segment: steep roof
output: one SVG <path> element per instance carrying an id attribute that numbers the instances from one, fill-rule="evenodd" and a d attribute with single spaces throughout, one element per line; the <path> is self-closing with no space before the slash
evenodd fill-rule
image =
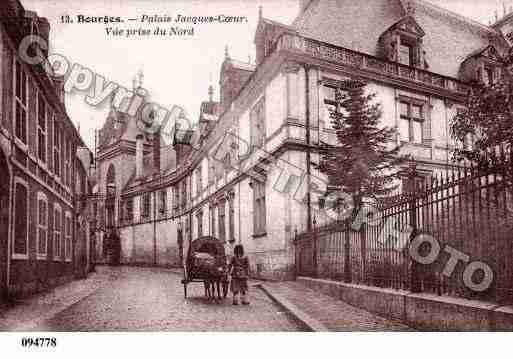
<path id="1" fill-rule="evenodd" d="M 237 70 L 241 70 L 250 72 L 254 72 L 256 68 L 256 65 L 248 63 L 233 59 L 230 58 L 225 60 L 226 65 L 232 65 L 230 66 Z"/>
<path id="2" fill-rule="evenodd" d="M 375 56 L 379 53 L 378 40 L 382 33 L 408 14 L 412 16 L 426 34 L 423 38 L 423 42 L 430 71 L 456 78 L 461 64 L 469 54 L 488 45 L 491 38 L 496 44 L 501 44 L 501 38 L 497 31 L 487 26 L 421 0 L 404 1 L 400 0 L 368 0 L 364 1 L 342 0 L 312 0 L 311 4 L 297 17 L 293 24 L 301 35 Z"/>

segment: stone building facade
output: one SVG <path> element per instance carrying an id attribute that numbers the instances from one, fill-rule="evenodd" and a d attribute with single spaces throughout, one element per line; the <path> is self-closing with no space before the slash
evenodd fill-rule
<path id="1" fill-rule="evenodd" d="M 104 174 L 111 163 L 115 169 L 114 223 L 121 239 L 121 261 L 126 264 L 181 265 L 181 258 L 190 241 L 203 235 L 212 235 L 224 241 L 229 249 L 236 243 L 242 243 L 250 258 L 253 275 L 264 278 L 285 279 L 294 276 L 294 232 L 330 220 L 319 205 L 325 191 L 325 178 L 310 165 L 318 160 L 316 150 L 321 141 L 334 142 L 334 132 L 330 125 L 330 112 L 337 103 L 337 91 L 344 91 L 345 80 L 357 78 L 368 82 L 367 90 L 374 93 L 383 110 L 382 124 L 398 128 L 396 144 L 404 144 L 402 151 L 414 157 L 425 182 L 433 176 L 453 169 L 449 153 L 456 145 L 449 135 L 450 120 L 464 104 L 467 93 L 475 83 L 493 84 L 505 74 L 501 59 L 509 53 L 508 32 L 513 19 L 509 15 L 492 26 L 486 26 L 420 0 L 372 0 L 361 2 L 342 0 L 303 0 L 299 14 L 291 26 L 264 18 L 261 11 L 255 36 L 256 64 L 248 64 L 231 59 L 227 51 L 220 75 L 220 102 L 210 100 L 202 103 L 200 118 L 190 141 L 175 135 L 174 147 L 162 147 L 154 138 L 136 130 L 126 131 L 109 151 L 101 149 L 99 155 L 99 186 L 105 186 Z M 132 128 L 123 121 L 121 128 Z"/>
<path id="2" fill-rule="evenodd" d="M 20 43 L 25 36 L 33 34 L 49 40 L 50 25 L 47 20 L 25 9 L 18 0 L 5 0 L 0 5 L 0 190 L 0 291 L 3 296 L 11 295 L 18 296 L 45 289 L 70 279 L 79 271 L 87 271 L 90 260 L 87 252 L 89 236 L 87 225 L 79 226 L 77 220 L 81 213 L 77 204 L 77 190 L 84 194 L 89 190 L 88 170 L 77 155 L 78 151 L 84 153 L 86 158 L 91 156 L 66 112 L 61 78 L 51 78 L 41 67 L 28 64 L 20 56 Z M 78 257 L 82 258 L 79 269 Z"/>

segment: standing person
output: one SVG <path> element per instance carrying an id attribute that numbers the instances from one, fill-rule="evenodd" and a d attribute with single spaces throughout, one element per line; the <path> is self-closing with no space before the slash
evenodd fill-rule
<path id="1" fill-rule="evenodd" d="M 248 258 L 244 256 L 244 250 L 243 245 L 239 244 L 234 247 L 234 255 L 230 263 L 228 272 L 232 275 L 231 284 L 231 290 L 233 294 L 233 305 L 238 305 L 238 296 L 240 292 L 241 294 L 242 305 L 249 305 L 249 301 L 247 299 L 248 290 L 248 286 L 247 282 L 249 275 L 249 262 Z"/>

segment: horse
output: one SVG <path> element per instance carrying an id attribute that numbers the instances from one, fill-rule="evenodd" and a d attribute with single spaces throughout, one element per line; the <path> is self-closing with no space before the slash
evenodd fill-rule
<path id="1" fill-rule="evenodd" d="M 226 297 L 227 291 L 227 275 L 224 267 L 220 266 L 211 270 L 208 276 L 204 281 L 205 295 L 208 300 L 217 300 L 221 300 Z M 221 283 L 222 285 L 223 293 L 221 293 Z M 216 288 L 217 290 L 217 299 L 216 298 Z"/>

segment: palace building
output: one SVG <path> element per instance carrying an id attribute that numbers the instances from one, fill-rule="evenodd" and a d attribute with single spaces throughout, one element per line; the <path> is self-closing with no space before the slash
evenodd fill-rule
<path id="1" fill-rule="evenodd" d="M 78 197 L 89 193 L 89 165 L 92 156 L 66 112 L 64 102 L 63 79 L 50 77 L 40 66 L 29 65 L 20 58 L 18 49 L 23 38 L 29 35 L 37 35 L 48 41 L 50 29 L 48 21 L 31 11 L 26 10 L 18 0 L 4 0 L 0 5 L 0 115 L 0 293 L 2 297 L 24 295 L 49 288 L 79 275 L 84 275 L 90 268 L 89 224 L 86 218 L 85 208 L 78 201 Z"/>
<path id="2" fill-rule="evenodd" d="M 256 63 L 245 63 L 232 59 L 227 51 L 220 72 L 220 99 L 215 102 L 211 88 L 209 100 L 201 103 L 201 114 L 190 142 L 177 137 L 172 146 L 163 146 L 158 136 L 145 134 L 136 127 L 134 119 L 112 110 L 101 132 L 97 160 L 97 192 L 107 194 L 96 202 L 97 219 L 105 224 L 99 227 L 96 251 L 100 260 L 109 261 L 109 248 L 119 248 L 120 263 L 179 266 L 190 241 L 203 235 L 212 235 L 224 241 L 228 249 L 236 243 L 242 243 L 250 258 L 255 277 L 281 279 L 292 278 L 295 271 L 294 232 L 330 220 L 322 212 L 323 176 L 310 165 L 318 159 L 316 151 L 321 141 L 332 143 L 335 139 L 329 116 L 337 102 L 337 91 L 344 91 L 345 80 L 357 78 L 368 83 L 367 90 L 377 94 L 376 101 L 382 104 L 384 125 L 398 128 L 396 144 L 404 144 L 403 152 L 413 155 L 424 182 L 436 174 L 451 171 L 450 151 L 457 145 L 449 135 L 450 120 L 464 104 L 466 96 L 472 85 L 478 83 L 493 84 L 505 74 L 501 59 L 509 53 L 513 15 L 507 15 L 489 27 L 421 0 L 371 0 L 360 2 L 345 0 L 302 0 L 299 15 L 290 26 L 263 17 L 261 9 L 255 37 Z M 118 247 L 109 244 L 109 229 L 114 229 L 120 242 Z"/>

